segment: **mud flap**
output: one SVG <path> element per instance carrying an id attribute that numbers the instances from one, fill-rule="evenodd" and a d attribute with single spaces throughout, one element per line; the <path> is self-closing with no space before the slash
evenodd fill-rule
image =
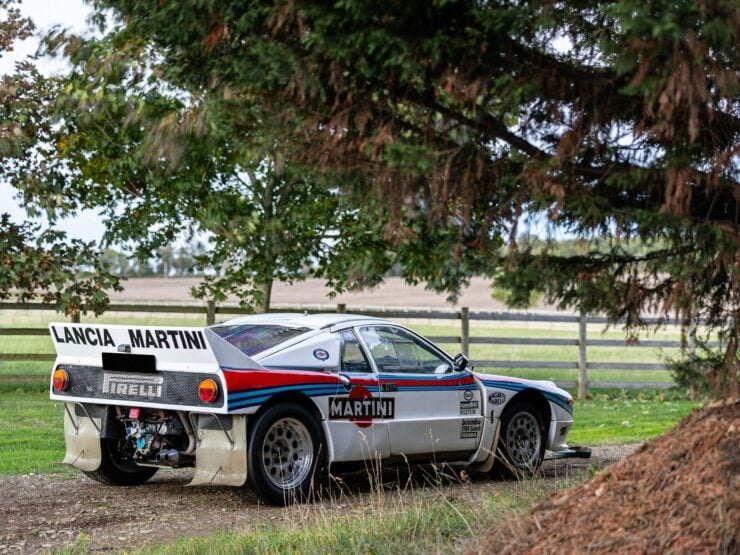
<path id="1" fill-rule="evenodd" d="M 101 449 L 100 433 L 102 420 L 91 415 L 83 405 L 76 405 L 82 407 L 84 415 L 76 416 L 75 403 L 65 403 L 64 428 L 66 452 L 63 464 L 71 465 L 84 471 L 95 471 L 100 467 L 102 454 Z"/>
<path id="2" fill-rule="evenodd" d="M 246 482 L 247 476 L 247 415 L 232 415 L 226 416 L 210 414 L 201 414 L 198 419 L 197 428 L 197 445 L 195 455 L 196 464 L 194 477 L 188 486 L 207 485 L 243 486 Z"/>
<path id="3" fill-rule="evenodd" d="M 500 419 L 496 419 L 492 442 L 490 448 L 487 449 L 488 455 L 482 462 L 472 465 L 472 469 L 478 472 L 487 473 L 493 469 L 495 461 L 495 458 L 500 431 Z"/>

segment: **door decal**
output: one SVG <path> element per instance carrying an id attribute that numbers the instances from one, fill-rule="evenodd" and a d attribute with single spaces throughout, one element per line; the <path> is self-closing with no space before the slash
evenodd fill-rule
<path id="1" fill-rule="evenodd" d="M 360 427 L 367 427 L 372 424 L 372 420 L 377 418 L 388 419 L 393 419 L 395 415 L 395 399 L 391 397 L 375 397 L 363 386 L 355 386 L 348 396 L 329 397 L 329 420 L 348 420 Z"/>

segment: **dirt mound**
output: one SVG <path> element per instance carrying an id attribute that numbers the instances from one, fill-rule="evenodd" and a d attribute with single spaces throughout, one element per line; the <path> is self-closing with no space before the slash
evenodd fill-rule
<path id="1" fill-rule="evenodd" d="M 740 544 L 740 404 L 734 400 L 695 410 L 670 432 L 599 474 L 590 482 L 554 495 L 539 505 L 530 514 L 495 526 L 470 553 L 599 553 L 619 551 L 629 553 L 739 553 Z"/>

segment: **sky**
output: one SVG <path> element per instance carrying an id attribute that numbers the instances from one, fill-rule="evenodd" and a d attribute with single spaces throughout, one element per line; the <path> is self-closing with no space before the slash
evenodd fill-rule
<path id="1" fill-rule="evenodd" d="M 48 31 L 56 25 L 77 32 L 82 32 L 87 28 L 86 19 L 91 10 L 80 0 L 23 0 L 20 8 L 23 15 L 29 17 L 35 22 L 37 29 L 36 35 L 16 44 L 12 52 L 0 55 L 0 74 L 13 73 L 15 63 L 36 52 L 39 42 L 39 35 Z M 100 218 L 94 211 L 86 210 L 74 217 L 63 220 L 58 227 L 67 232 L 70 237 L 82 239 L 87 241 L 100 239 L 104 229 Z M 0 180 L 0 213 L 7 212 L 15 222 L 19 223 L 27 219 L 25 212 L 16 197 L 16 190 L 7 183 Z M 64 67 L 57 60 L 39 60 L 38 66 L 41 71 L 47 74 L 63 71 Z"/>

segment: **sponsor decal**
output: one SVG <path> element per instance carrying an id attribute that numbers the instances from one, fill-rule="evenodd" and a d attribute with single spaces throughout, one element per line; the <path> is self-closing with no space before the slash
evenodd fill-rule
<path id="1" fill-rule="evenodd" d="M 190 350 L 196 349 L 203 350 L 208 349 L 202 330 L 178 330 L 158 329 L 154 330 L 128 329 L 131 348 L 177 349 Z M 51 326 L 52 335 L 57 343 L 93 346 L 116 346 L 110 331 L 104 328 L 79 326 L 65 326 L 58 329 L 54 326 Z"/>
<path id="2" fill-rule="evenodd" d="M 473 398 L 474 394 L 472 390 L 465 390 L 463 396 L 466 401 L 471 401 Z"/>
<path id="3" fill-rule="evenodd" d="M 200 330 L 153 330 L 129 329 L 128 332 L 132 348 L 182 349 L 187 350 L 195 349 L 206 350 L 207 348 L 205 338 L 203 334 Z"/>
<path id="4" fill-rule="evenodd" d="M 479 403 L 476 399 L 476 401 L 464 401 L 460 402 L 460 415 L 473 415 L 479 413 Z"/>
<path id="5" fill-rule="evenodd" d="M 503 404 L 506 400 L 506 395 L 502 392 L 491 392 L 488 396 L 488 404 L 498 405 Z"/>
<path id="6" fill-rule="evenodd" d="M 478 419 L 462 419 L 460 439 L 476 439 L 478 438 L 482 428 L 482 420 Z"/>
<path id="7" fill-rule="evenodd" d="M 367 427 L 372 424 L 372 420 L 378 418 L 393 419 L 395 414 L 395 399 L 391 397 L 373 397 L 369 391 L 363 386 L 356 386 L 347 397 L 329 397 L 329 420 L 348 420 L 360 427 Z"/>
<path id="8" fill-rule="evenodd" d="M 315 349 L 313 352 L 313 356 L 317 359 L 321 361 L 325 361 L 329 359 L 330 355 L 329 354 L 326 350 L 322 349 Z"/>
<path id="9" fill-rule="evenodd" d="M 102 391 L 102 393 L 111 395 L 133 397 L 160 398 L 162 395 L 162 385 L 164 380 L 163 376 L 135 376 L 130 374 L 120 373 L 104 373 Z"/>
<path id="10" fill-rule="evenodd" d="M 109 331 L 105 328 L 81 327 L 64 327 L 58 330 L 54 326 L 50 326 L 56 343 L 68 343 L 80 345 L 101 346 L 116 346 Z"/>

